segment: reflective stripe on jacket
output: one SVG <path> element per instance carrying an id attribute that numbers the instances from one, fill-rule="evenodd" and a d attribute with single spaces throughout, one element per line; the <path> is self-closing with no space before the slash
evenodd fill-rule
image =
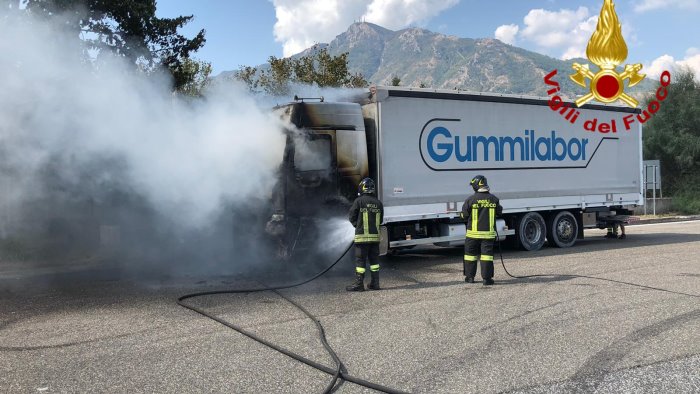
<path id="1" fill-rule="evenodd" d="M 383 204 L 374 196 L 365 194 L 357 198 L 354 202 L 349 213 L 349 220 L 355 228 L 355 243 L 379 243 L 379 229 L 383 219 Z"/>
<path id="2" fill-rule="evenodd" d="M 461 218 L 465 220 L 467 228 L 466 237 L 476 239 L 493 239 L 496 237 L 495 226 L 495 217 L 502 214 L 502 208 L 497 197 L 490 193 L 480 191 L 471 196 L 465 201 L 460 214 Z"/>

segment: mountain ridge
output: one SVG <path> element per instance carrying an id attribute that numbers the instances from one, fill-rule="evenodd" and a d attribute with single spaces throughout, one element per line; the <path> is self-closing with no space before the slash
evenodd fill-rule
<path id="1" fill-rule="evenodd" d="M 573 82 L 567 77 L 574 72 L 571 66 L 574 62 L 589 63 L 588 59 L 571 59 L 564 61 L 504 43 L 494 38 L 465 38 L 433 32 L 425 29 L 414 27 L 394 31 L 369 22 L 356 22 L 328 43 L 321 43 L 292 56 L 296 57 L 308 55 L 324 47 L 335 57 L 347 51 L 349 72 L 362 74 L 369 83 L 379 85 L 391 85 L 394 77 L 401 79 L 400 86 L 411 87 L 427 87 L 437 89 L 454 89 L 471 91 L 546 97 L 549 86 L 544 83 L 544 77 L 553 70 L 559 70 L 555 79 L 561 86 L 561 94 L 564 98 L 569 91 L 571 96 L 584 93 L 584 89 Z M 652 83 L 647 79 L 635 87 L 625 89 L 630 95 L 641 95 L 652 89 Z"/>

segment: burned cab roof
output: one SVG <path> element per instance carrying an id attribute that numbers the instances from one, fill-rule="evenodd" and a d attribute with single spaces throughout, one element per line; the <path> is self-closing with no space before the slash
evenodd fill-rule
<path id="1" fill-rule="evenodd" d="M 357 130 L 364 130 L 364 122 L 362 116 L 360 104 L 345 102 L 294 102 L 288 104 L 276 107 L 274 112 L 278 112 L 283 117 L 288 117 L 289 121 L 299 127 L 318 129 L 334 129 Z"/>

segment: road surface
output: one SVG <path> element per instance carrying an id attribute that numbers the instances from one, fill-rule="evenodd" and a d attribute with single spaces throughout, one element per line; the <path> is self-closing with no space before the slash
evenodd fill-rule
<path id="1" fill-rule="evenodd" d="M 411 251 L 383 262 L 381 292 L 347 293 L 343 287 L 352 280 L 353 264 L 349 256 L 320 280 L 283 292 L 317 316 L 350 375 L 407 392 L 424 393 L 549 393 L 572 392 L 623 393 L 700 393 L 700 221 L 627 227 L 627 240 L 605 240 L 603 230 L 587 230 L 586 239 L 569 249 L 544 248 L 538 252 L 503 251 L 506 267 L 514 275 L 547 275 L 519 280 L 507 276 L 498 262 L 494 287 L 463 283 L 460 249 L 433 248 Z M 237 276 L 152 276 L 115 275 L 114 267 L 91 264 L 58 270 L 50 267 L 28 270 L 16 265 L 0 265 L 0 392 L 40 393 L 69 392 L 153 393 L 158 392 L 310 393 L 321 392 L 331 377 L 259 344 L 215 322 L 177 305 L 174 300 L 184 293 L 256 285 Z M 239 295 L 216 295 L 191 300 L 221 317 L 308 358 L 333 368 L 333 362 L 321 346 L 312 321 L 273 292 Z M 360 393 L 373 391 L 347 382 L 337 387 L 337 393 Z M 276 278 L 272 271 L 266 280 L 286 281 L 288 275 L 282 271 Z M 617 282 L 575 276 L 592 276 Z"/>

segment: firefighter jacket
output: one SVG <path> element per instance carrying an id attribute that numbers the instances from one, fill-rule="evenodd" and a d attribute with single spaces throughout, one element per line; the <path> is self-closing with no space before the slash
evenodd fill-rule
<path id="1" fill-rule="evenodd" d="M 355 228 L 355 243 L 379 243 L 379 229 L 382 222 L 384 213 L 383 204 L 376 197 L 367 194 L 363 194 L 354 201 L 349 213 L 349 220 Z"/>
<path id="2" fill-rule="evenodd" d="M 496 239 L 495 224 L 496 216 L 502 214 L 502 208 L 497 197 L 487 191 L 481 191 L 481 189 L 465 200 L 460 216 L 465 221 L 467 230 L 465 237 L 475 239 Z"/>

